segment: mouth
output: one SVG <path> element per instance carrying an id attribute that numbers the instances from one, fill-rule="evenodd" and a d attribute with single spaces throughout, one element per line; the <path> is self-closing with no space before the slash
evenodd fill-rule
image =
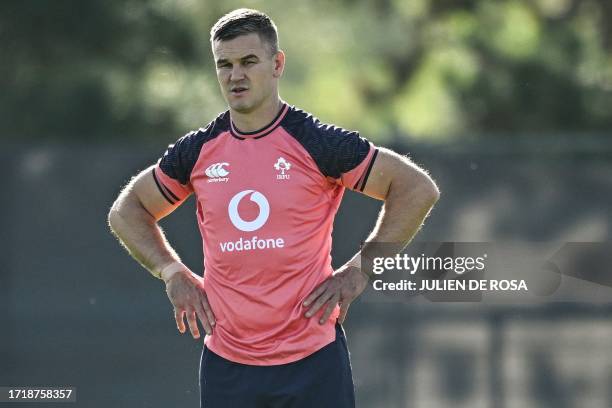
<path id="1" fill-rule="evenodd" d="M 246 87 L 242 87 L 239 86 L 231 88 L 230 93 L 235 96 L 239 96 L 245 94 L 249 89 Z"/>

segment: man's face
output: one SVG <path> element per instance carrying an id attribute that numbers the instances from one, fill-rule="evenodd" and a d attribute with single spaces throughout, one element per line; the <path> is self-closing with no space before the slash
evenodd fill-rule
<path id="1" fill-rule="evenodd" d="M 277 85 L 278 79 L 282 73 L 284 62 L 284 55 L 280 52 L 272 56 L 269 45 L 262 41 L 257 33 L 237 37 L 231 40 L 223 41 L 214 41 L 213 50 L 216 66 L 217 77 L 224 97 L 231 108 L 239 113 L 250 113 L 259 107 L 264 102 L 277 93 Z"/>

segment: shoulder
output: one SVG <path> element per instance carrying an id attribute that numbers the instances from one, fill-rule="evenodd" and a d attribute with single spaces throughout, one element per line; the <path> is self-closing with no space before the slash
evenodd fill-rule
<path id="1" fill-rule="evenodd" d="M 284 128 L 295 137 L 301 137 L 308 136 L 325 138 L 330 139 L 341 139 L 350 135 L 359 135 L 358 131 L 344 129 L 335 125 L 321 122 L 317 117 L 310 113 L 296 107 L 291 106 L 287 114 L 281 123 Z"/>
<path id="2" fill-rule="evenodd" d="M 333 178 L 339 178 L 341 174 L 351 170 L 363 161 L 370 149 L 370 144 L 365 138 L 361 137 L 358 131 L 346 129 L 335 125 L 322 122 L 312 114 L 292 106 L 281 123 L 282 127 L 294 138 L 298 141 L 314 160 L 323 174 Z"/>
<path id="3" fill-rule="evenodd" d="M 193 148 L 197 147 L 201 148 L 202 145 L 218 136 L 224 132 L 229 130 L 230 125 L 229 112 L 225 111 L 217 116 L 216 118 L 203 127 L 189 132 L 179 139 L 177 140 L 176 144 L 183 144 L 189 147 Z"/>
<path id="4" fill-rule="evenodd" d="M 183 185 L 187 182 L 203 147 L 208 142 L 214 139 L 224 132 L 228 130 L 230 125 L 229 112 L 225 111 L 217 116 L 216 118 L 205 126 L 189 132 L 180 138 L 173 144 L 169 145 L 159 163 L 160 168 L 169 176 L 180 181 Z"/>

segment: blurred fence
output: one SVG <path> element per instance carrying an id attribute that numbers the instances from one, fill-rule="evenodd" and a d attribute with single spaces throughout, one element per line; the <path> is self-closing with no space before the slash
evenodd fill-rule
<path id="1" fill-rule="evenodd" d="M 129 176 L 156 160 L 164 148 L 117 145 L 19 145 L 5 146 L 0 153 L 7 177 L 2 188 L 1 245 L 4 260 L 0 286 L 0 386 L 49 385 L 77 386 L 77 407 L 136 407 L 198 406 L 198 369 L 201 344 L 175 331 L 171 309 L 161 285 L 127 256 L 110 234 L 106 225 L 106 211 Z M 352 307 L 346 325 L 360 407 L 612 407 L 612 308 L 608 305 L 553 304 L 525 308 L 464 304 L 413 305 L 357 301 Z M 612 140 L 603 136 L 542 140 L 535 137 L 439 146 L 394 146 L 430 171 L 443 191 L 441 199 L 418 238 L 431 241 L 599 241 L 610 240 L 612 188 Z M 333 260 L 337 267 L 351 256 L 373 226 L 380 202 L 347 192 L 335 224 Z M 203 260 L 192 200 L 162 223 L 172 243 L 188 265 L 198 271 Z"/>

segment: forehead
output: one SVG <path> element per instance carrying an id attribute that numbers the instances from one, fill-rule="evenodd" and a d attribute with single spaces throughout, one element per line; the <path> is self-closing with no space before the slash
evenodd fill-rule
<path id="1" fill-rule="evenodd" d="M 243 35 L 230 40 L 221 41 L 216 39 L 213 43 L 213 53 L 216 59 L 239 59 L 247 55 L 252 54 L 262 57 L 266 52 L 266 45 L 257 33 L 250 33 L 252 34 Z"/>

